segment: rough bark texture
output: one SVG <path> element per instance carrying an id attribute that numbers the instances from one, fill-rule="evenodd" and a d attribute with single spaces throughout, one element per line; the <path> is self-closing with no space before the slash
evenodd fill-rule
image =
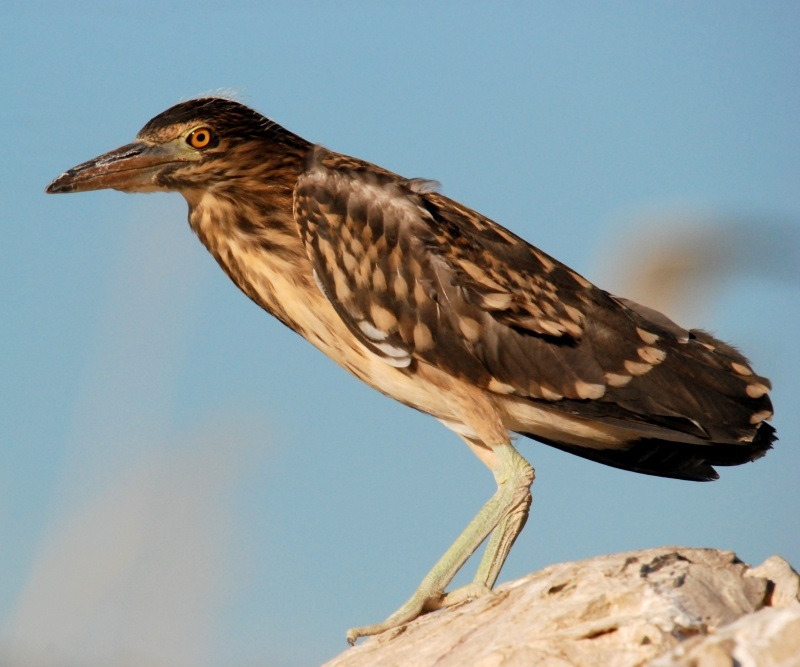
<path id="1" fill-rule="evenodd" d="M 774 556 L 754 569 L 738 560 L 734 553 L 708 549 L 664 547 L 554 565 L 497 588 L 491 595 L 422 617 L 408 625 L 363 642 L 326 663 L 325 667 L 399 666 L 476 667 L 546 666 L 571 667 L 674 667 L 800 667 L 800 578 L 784 559 Z"/>

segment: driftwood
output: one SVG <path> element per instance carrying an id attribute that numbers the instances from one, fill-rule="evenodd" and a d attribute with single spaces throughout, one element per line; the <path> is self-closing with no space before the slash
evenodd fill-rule
<path id="1" fill-rule="evenodd" d="M 515 581 L 504 584 L 485 597 L 427 615 L 403 627 L 363 641 L 327 663 L 324 667 L 473 667 L 552 666 L 565 667 L 631 667 L 638 666 L 745 667 L 800 666 L 800 578 L 784 559 L 774 556 L 755 569 L 739 561 L 733 553 L 709 549 L 664 547 L 554 565 Z"/>

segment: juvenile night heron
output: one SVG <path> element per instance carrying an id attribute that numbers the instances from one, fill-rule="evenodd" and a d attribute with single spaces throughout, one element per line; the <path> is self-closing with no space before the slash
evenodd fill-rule
<path id="1" fill-rule="evenodd" d="M 529 511 L 534 471 L 512 445 L 511 433 L 521 434 L 587 459 L 639 473 L 699 481 L 718 478 L 713 466 L 737 465 L 760 458 L 775 440 L 768 380 L 755 374 L 742 354 L 704 332 L 682 328 L 658 312 L 598 289 L 583 277 L 484 216 L 436 192 L 433 182 L 402 177 L 375 165 L 316 146 L 243 105 L 227 99 L 203 98 L 177 104 L 146 123 L 134 142 L 70 169 L 47 187 L 48 194 L 111 188 L 127 192 L 178 191 L 188 201 L 190 226 L 234 283 L 252 300 L 373 388 L 436 418 L 458 434 L 494 475 L 498 489 L 404 604 L 384 622 L 349 630 L 348 641 L 399 626 L 424 612 L 490 591 Z M 457 572 L 486 538 L 490 537 L 473 583 L 446 595 L 445 590 Z"/>

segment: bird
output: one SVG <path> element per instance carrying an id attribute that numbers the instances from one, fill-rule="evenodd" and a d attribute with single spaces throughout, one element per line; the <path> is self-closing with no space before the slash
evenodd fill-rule
<path id="1" fill-rule="evenodd" d="M 247 297 L 372 388 L 443 423 L 460 437 L 494 476 L 497 489 L 422 581 L 412 596 L 384 621 L 347 630 L 347 642 L 402 626 L 425 613 L 489 593 L 529 513 L 534 469 L 518 450 L 521 435 L 595 462 L 642 474 L 704 482 L 718 478 L 715 466 L 735 466 L 761 458 L 776 441 L 769 383 L 738 350 L 700 329 L 685 329 L 660 312 L 597 288 L 589 280 L 489 218 L 442 194 L 436 181 L 407 177 L 308 141 L 234 99 L 205 97 L 180 102 L 148 121 L 132 142 L 67 170 L 46 187 L 47 194 L 113 189 L 131 193 L 174 191 L 186 198 L 190 227 L 230 279 Z M 453 577 L 486 540 L 473 582 L 448 592 Z"/>

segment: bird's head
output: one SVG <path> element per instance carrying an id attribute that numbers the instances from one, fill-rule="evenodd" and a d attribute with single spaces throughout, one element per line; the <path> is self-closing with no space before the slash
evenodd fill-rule
<path id="1" fill-rule="evenodd" d="M 235 101 L 221 98 L 202 98 L 179 103 L 150 120 L 138 134 L 135 141 L 71 168 L 53 181 L 46 189 L 46 193 L 63 193 L 107 189 L 114 189 L 126 192 L 149 192 L 161 190 L 186 191 L 211 186 L 221 181 L 252 175 L 275 148 L 306 142 L 253 110 Z"/>

